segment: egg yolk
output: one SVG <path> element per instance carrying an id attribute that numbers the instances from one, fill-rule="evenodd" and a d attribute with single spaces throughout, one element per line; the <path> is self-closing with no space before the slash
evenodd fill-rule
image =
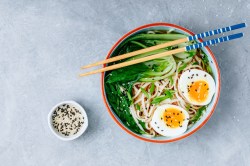
<path id="1" fill-rule="evenodd" d="M 182 111 L 179 110 L 175 108 L 167 108 L 163 114 L 161 118 L 163 121 L 164 119 L 165 124 L 169 127 L 173 128 L 182 127 L 182 124 L 185 119 L 184 119 L 185 117 Z"/>
<path id="2" fill-rule="evenodd" d="M 207 99 L 209 90 L 209 86 L 207 82 L 203 80 L 199 80 L 199 81 L 192 82 L 188 87 L 188 94 L 191 99 L 198 102 L 203 102 Z"/>

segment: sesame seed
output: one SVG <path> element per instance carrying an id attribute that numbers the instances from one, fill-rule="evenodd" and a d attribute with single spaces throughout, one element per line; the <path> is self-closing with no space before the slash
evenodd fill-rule
<path id="1" fill-rule="evenodd" d="M 76 133 L 77 133 L 81 126 L 84 122 L 83 119 L 84 119 L 80 111 L 76 109 L 71 105 L 67 104 L 62 104 L 64 105 L 60 106 L 53 112 L 52 121 L 53 126 L 57 132 L 61 134 L 66 136 L 70 136 Z M 79 122 L 78 128 L 73 128 L 73 124 L 76 126 Z"/>

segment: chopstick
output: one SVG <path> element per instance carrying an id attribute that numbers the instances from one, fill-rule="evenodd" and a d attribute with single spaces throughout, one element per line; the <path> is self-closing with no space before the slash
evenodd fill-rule
<path id="1" fill-rule="evenodd" d="M 180 39 L 165 43 L 154 46 L 139 50 L 124 54 L 114 57 L 104 60 L 91 64 L 84 66 L 81 67 L 81 69 L 83 69 L 93 67 L 99 65 L 117 61 L 120 60 L 131 57 L 148 52 L 163 48 L 164 48 L 182 43 L 190 41 L 195 40 L 214 35 L 219 34 L 246 27 L 246 24 L 244 23 L 239 23 L 241 24 L 237 24 L 230 26 L 226 27 L 201 33 L 195 35 Z"/>
<path id="2" fill-rule="evenodd" d="M 120 68 L 136 64 L 147 61 L 159 58 L 166 56 L 172 55 L 173 54 L 180 53 L 185 51 L 189 51 L 193 49 L 201 48 L 207 46 L 232 40 L 243 37 L 243 33 L 238 33 L 236 34 L 230 35 L 214 39 L 209 40 L 204 42 L 191 45 L 173 50 L 168 51 L 150 56 L 125 62 L 117 64 L 100 69 L 92 71 L 85 73 L 79 75 L 80 77 L 98 73 L 103 72 L 104 72 Z"/>

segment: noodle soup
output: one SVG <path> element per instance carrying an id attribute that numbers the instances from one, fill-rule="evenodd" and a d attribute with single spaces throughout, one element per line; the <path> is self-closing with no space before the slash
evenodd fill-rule
<path id="1" fill-rule="evenodd" d="M 104 82 L 105 94 L 113 115 L 124 128 L 131 134 L 148 141 L 159 142 L 169 142 L 181 137 L 189 134 L 200 127 L 203 121 L 207 121 L 213 110 L 210 106 L 215 106 L 218 97 L 219 87 L 218 69 L 216 65 L 216 61 L 212 59 L 206 49 L 198 49 L 187 52 L 169 56 L 126 67 L 105 73 Z M 156 45 L 186 37 L 188 33 L 176 28 L 164 26 L 150 27 L 134 32 L 119 44 L 111 53 L 112 57 Z M 118 63 L 144 57 L 193 44 L 193 42 L 189 42 L 138 55 L 134 57 L 123 60 Z M 171 111 L 175 108 L 175 112 Z"/>

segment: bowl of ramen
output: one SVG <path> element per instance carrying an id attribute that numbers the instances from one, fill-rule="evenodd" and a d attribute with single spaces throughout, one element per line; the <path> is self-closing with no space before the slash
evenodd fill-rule
<path id="1" fill-rule="evenodd" d="M 131 135 L 141 140 L 158 143 L 166 143 L 176 141 L 184 138 L 194 133 L 204 125 L 212 115 L 218 102 L 220 91 L 220 73 L 218 65 L 214 55 L 208 47 L 204 48 L 188 51 L 161 58 L 103 73 L 101 78 L 101 82 L 103 99 L 109 113 L 114 121 L 125 131 Z M 139 27 L 129 32 L 119 39 L 111 49 L 106 58 L 112 57 L 164 43 L 194 35 L 194 33 L 187 29 L 173 24 L 165 23 L 154 23 Z M 203 41 L 201 39 L 196 41 L 191 41 L 141 54 L 114 63 L 119 63 L 136 59 L 167 51 L 186 46 L 195 43 Z M 115 64 L 111 62 L 109 65 Z"/>

